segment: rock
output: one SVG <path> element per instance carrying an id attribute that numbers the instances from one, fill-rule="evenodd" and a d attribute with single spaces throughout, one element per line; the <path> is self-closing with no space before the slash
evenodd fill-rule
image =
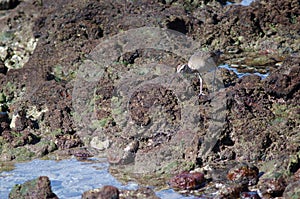
<path id="1" fill-rule="evenodd" d="M 132 199 L 136 198 L 141 199 L 158 199 L 160 198 L 156 196 L 154 191 L 152 189 L 144 187 L 140 187 L 139 189 L 135 190 L 121 190 L 120 193 L 120 199 L 127 199 L 132 198 Z"/>
<path id="2" fill-rule="evenodd" d="M 75 135 L 71 135 L 67 134 L 65 135 L 60 135 L 56 136 L 55 143 L 57 145 L 58 149 L 67 149 L 76 147 L 84 145 L 83 144 L 81 140 L 75 133 Z"/>
<path id="3" fill-rule="evenodd" d="M 151 174 L 157 173 L 161 172 L 169 174 L 178 173 L 182 171 L 190 170 L 192 168 L 185 168 L 196 160 L 196 154 L 198 143 L 197 136 L 191 131 L 186 130 L 184 131 L 180 131 L 174 134 L 170 140 L 171 136 L 163 134 L 158 136 L 156 139 L 160 139 L 162 143 L 157 146 L 153 145 L 147 149 L 139 149 L 136 154 L 135 160 L 134 171 L 138 173 Z"/>
<path id="4" fill-rule="evenodd" d="M 104 140 L 102 141 L 98 136 L 94 136 L 96 137 L 93 137 L 90 143 L 91 147 L 92 147 L 99 150 L 103 150 L 107 149 L 110 145 L 111 144 L 109 140 L 107 139 L 108 140 Z"/>
<path id="5" fill-rule="evenodd" d="M 218 197 L 221 198 L 239 198 L 241 192 L 244 191 L 245 188 L 243 184 L 238 184 L 232 183 L 234 184 L 225 185 L 219 190 Z"/>
<path id="6" fill-rule="evenodd" d="M 79 159 L 85 159 L 89 157 L 93 157 L 93 155 L 91 153 L 82 151 L 79 151 L 77 152 L 73 155 Z"/>
<path id="7" fill-rule="evenodd" d="M 294 174 L 294 176 L 295 180 L 296 180 L 300 181 L 300 167 Z"/>
<path id="8" fill-rule="evenodd" d="M 183 172 L 173 177 L 169 182 L 170 186 L 174 189 L 188 190 L 192 190 L 197 189 L 201 187 L 205 181 L 204 174 L 199 172 L 190 173 L 188 172 Z"/>
<path id="9" fill-rule="evenodd" d="M 106 185 L 101 188 L 90 190 L 83 193 L 82 198 L 83 199 L 120 199 L 128 199 L 132 198 L 132 199 L 136 198 L 141 199 L 158 199 L 160 198 L 155 195 L 155 193 L 152 189 L 144 187 L 141 187 L 136 190 L 119 190 L 115 187 L 114 186 Z"/>
<path id="10" fill-rule="evenodd" d="M 231 181 L 245 185 L 254 185 L 257 183 L 258 179 L 259 170 L 258 169 L 256 166 L 245 164 L 241 164 L 229 170 L 228 175 L 227 173 L 227 178 Z"/>
<path id="11" fill-rule="evenodd" d="M 24 130 L 28 125 L 28 121 L 26 117 L 26 113 L 25 110 L 21 110 L 13 114 L 10 125 L 10 127 L 12 130 L 17 131 L 19 132 Z"/>
<path id="12" fill-rule="evenodd" d="M 300 198 L 300 167 L 294 174 L 290 180 L 289 184 L 287 186 L 284 191 L 283 196 L 285 198 Z"/>
<path id="13" fill-rule="evenodd" d="M 41 176 L 36 179 L 27 181 L 23 184 L 19 184 L 15 185 L 9 195 L 9 199 L 17 199 L 15 198 L 22 199 L 28 199 L 32 198 L 39 199 L 43 198 L 52 199 L 58 199 L 58 198 L 55 193 L 52 192 L 49 178 L 46 176 Z"/>
<path id="14" fill-rule="evenodd" d="M 282 54 L 299 53 L 299 0 L 255 1 L 249 6 L 217 6 L 199 4 L 195 1 L 185 1 L 184 5 L 171 0 L 159 2 L 175 2 L 166 4 L 137 1 L 127 1 L 126 7 L 122 2 L 105 1 L 64 1 L 64 9 L 54 0 L 45 1 L 43 6 L 36 8 L 37 1 L 31 2 L 26 0 L 13 10 L 5 13 L 13 13 L 6 18 L 1 15 L 1 37 L 4 41 L 0 48 L 0 59 L 9 62 L 11 56 L 18 63 L 6 65 L 10 71 L 5 75 L 0 73 L 0 89 L 7 90 L 7 101 L 10 106 L 15 101 L 49 110 L 36 119 L 41 129 L 33 133 L 41 136 L 41 140 L 53 140 L 62 150 L 76 145 L 77 141 L 73 142 L 64 135 L 77 131 L 73 116 L 72 101 L 73 75 L 64 76 L 64 74 L 77 74 L 78 67 L 87 54 L 97 46 L 101 37 L 108 38 L 121 32 L 139 27 L 147 26 L 171 28 L 185 33 L 196 40 L 198 47 L 221 48 L 230 46 L 228 54 L 233 58 L 238 53 L 245 52 L 246 58 L 249 51 L 259 54 L 264 51 L 268 54 Z M 276 165 L 285 164 L 286 159 L 298 151 L 299 129 L 299 107 L 299 58 L 295 57 L 284 62 L 280 68 L 276 64 L 270 70 L 270 77 L 264 80 L 253 77 L 243 78 L 240 82 L 233 74 L 228 74 L 225 82 L 229 96 L 226 119 L 228 126 L 222 133 L 222 135 L 208 160 L 208 164 L 213 161 L 223 164 L 223 160 L 254 160 L 261 163 L 267 160 L 275 160 Z M 140 139 L 140 146 L 135 158 L 135 166 L 139 172 L 152 175 L 157 171 L 169 173 L 182 168 L 174 164 L 179 160 L 192 164 L 199 160 L 198 136 L 195 143 L 188 142 L 195 134 L 185 134 L 174 138 L 174 132 L 165 135 L 150 134 Z M 147 58 L 140 53 L 132 54 L 125 61 L 133 65 L 120 64 L 121 67 L 108 66 L 104 80 L 99 80 L 99 87 L 105 86 L 103 100 L 97 103 L 103 107 L 103 115 L 97 113 L 97 119 L 106 121 L 111 112 L 111 94 L 114 89 L 113 83 L 123 75 L 119 71 L 126 71 L 139 66 L 137 63 L 163 62 L 167 59 L 154 60 L 152 55 Z M 119 125 L 106 125 L 107 130 L 99 133 L 99 140 L 109 140 L 114 144 L 116 139 L 122 137 L 130 139 L 135 138 L 136 133 L 117 129 Z M 57 82 L 44 78 L 58 67 L 63 67 L 61 79 L 72 79 L 70 82 Z M 125 155 L 124 160 L 132 160 L 135 155 L 131 151 L 123 152 L 128 142 L 118 149 Z M 3 123 L 1 137 L 10 142 L 13 138 Z M 64 134 L 60 137 L 49 136 L 49 132 L 56 132 L 59 128 Z M 91 133 L 80 137 L 89 141 L 98 134 Z M 13 157 L 7 150 L 1 150 L 1 157 Z M 104 143 L 97 144 L 98 149 L 106 149 L 111 145 Z M 28 95 L 25 100 L 18 98 L 25 90 Z M 256 62 L 262 64 L 269 60 L 262 57 Z M 179 114 L 181 103 L 177 109 L 167 108 Z M 172 62 L 177 62 L 173 55 L 167 55 Z M 147 124 L 149 120 L 145 117 L 140 124 Z M 203 132 L 205 125 L 197 132 L 197 136 Z M 13 2 L 16 0 L 1 0 L 0 2 Z M 23 59 L 23 64 L 18 64 L 19 57 Z M 177 145 L 185 140 L 186 146 Z M 22 70 L 11 70 L 22 67 L 26 63 Z M 37 36 L 39 43 L 35 49 Z M 202 116 L 198 124 L 202 126 Z M 166 166 L 174 166 L 172 170 Z M 195 113 L 200 112 L 195 107 Z M 181 122 L 187 122 L 182 117 Z M 193 150 L 187 150 L 189 145 Z M 111 71 L 118 71 L 116 75 Z M 93 100 L 97 98 L 91 94 Z M 78 156 L 85 156 L 84 152 Z M 104 82 L 113 82 L 108 85 Z M 9 107 L 10 112 L 15 110 Z M 281 70 L 286 67 L 287 71 Z"/>
<path id="15" fill-rule="evenodd" d="M 13 135 L 14 139 L 11 143 L 11 145 L 15 148 L 20 146 L 24 146 L 28 144 L 34 144 L 39 142 L 40 140 L 40 138 L 34 134 L 29 132 L 29 131 L 26 130 L 21 133 L 14 133 Z"/>
<path id="16" fill-rule="evenodd" d="M 266 79 L 265 86 L 266 91 L 272 95 L 276 97 L 282 97 L 286 98 L 293 95 L 299 88 L 300 82 L 300 65 L 299 67 L 300 58 L 294 57 L 288 57 L 283 63 L 281 67 L 271 73 L 269 77 Z"/>
<path id="17" fill-rule="evenodd" d="M 282 195 L 286 187 L 286 183 L 285 180 L 281 174 L 278 174 L 274 173 L 272 177 L 265 178 L 260 180 L 257 186 L 258 186 L 260 197 L 265 198 L 271 198 L 283 196 Z"/>
<path id="18" fill-rule="evenodd" d="M 283 194 L 283 198 L 300 198 L 300 181 L 295 181 L 297 182 L 294 182 L 290 184 L 286 187 L 284 192 Z"/>
<path id="19" fill-rule="evenodd" d="M 101 188 L 95 189 L 84 192 L 82 196 L 82 199 L 115 199 L 119 199 L 119 191 L 117 187 L 106 185 L 108 186 L 104 186 Z"/>
<path id="20" fill-rule="evenodd" d="M 260 198 L 257 192 L 253 191 L 249 192 L 243 192 L 240 194 L 240 198 L 243 199 L 260 199 Z"/>
<path id="21" fill-rule="evenodd" d="M 133 141 L 129 143 L 125 146 L 121 146 L 123 145 L 120 141 L 115 142 L 109 150 L 107 150 L 108 152 L 107 154 L 108 162 L 113 165 L 124 165 L 128 164 L 133 163 L 135 159 L 135 155 L 139 145 L 139 142 L 135 141 Z"/>
<path id="22" fill-rule="evenodd" d="M 0 60 L 0 73 L 5 74 L 7 73 L 7 67 L 4 65 L 3 61 Z"/>
<path id="23" fill-rule="evenodd" d="M 3 131 L 9 129 L 9 118 L 7 112 L 1 112 L 0 110 L 0 135 L 1 135 Z"/>
<path id="24" fill-rule="evenodd" d="M 18 1 L 20 0 L 0 0 L 0 10 L 6 10 L 15 8 L 20 2 Z"/>

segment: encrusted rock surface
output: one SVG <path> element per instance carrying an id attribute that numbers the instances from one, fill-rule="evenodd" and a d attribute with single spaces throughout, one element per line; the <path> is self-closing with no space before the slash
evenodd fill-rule
<path id="1" fill-rule="evenodd" d="M 200 169 L 204 170 L 214 165 L 213 171 L 221 171 L 220 176 L 225 176 L 233 163 L 247 162 L 254 163 L 263 174 L 258 180 L 279 187 L 271 193 L 267 187 L 261 186 L 261 193 L 266 195 L 289 196 L 298 185 L 290 179 L 299 168 L 299 142 L 300 60 L 299 55 L 300 45 L 300 6 L 298 0 L 284 1 L 257 0 L 249 6 L 226 5 L 226 1 L 189 1 L 185 0 L 163 1 L 159 0 L 133 1 L 114 1 L 110 0 L 92 1 L 66 0 L 59 2 L 51 0 L 4 1 L 0 4 L 5 10 L 0 12 L 0 145 L 1 161 L 26 160 L 47 155 L 52 152 L 74 155 L 78 152 L 73 148 L 92 145 L 97 148 L 92 154 L 80 152 L 79 157 L 96 155 L 98 150 L 105 151 L 118 172 L 127 180 L 132 178 L 144 184 L 166 185 L 165 178 L 185 170 Z M 173 92 L 165 88 L 151 85 L 149 91 L 137 90 L 131 96 L 128 108 L 130 116 L 137 125 L 146 126 L 150 124 L 171 123 L 175 128 L 157 132 L 149 131 L 142 134 L 122 128 L 113 117 L 111 106 L 117 82 L 123 75 L 150 63 L 165 64 L 175 69 L 177 65 L 186 63 L 186 58 L 180 57 L 173 52 L 167 52 L 157 49 L 139 49 L 133 52 L 127 52 L 115 58 L 113 64 L 105 67 L 103 75 L 95 84 L 90 109 L 95 113 L 90 117 L 95 121 L 87 128 L 83 128 L 78 119 L 85 111 L 77 113 L 73 106 L 74 98 L 74 85 L 81 65 L 100 42 L 127 31 L 146 26 L 166 28 L 174 30 L 194 39 L 200 50 L 214 50 L 219 49 L 225 53 L 221 57 L 223 62 L 237 68 L 241 72 L 253 72 L 269 73 L 268 78 L 262 79 L 256 75 L 250 75 L 239 78 L 231 71 L 220 69 L 215 73 L 223 78 L 224 89 L 220 89 L 217 95 L 210 93 L 208 82 L 204 82 L 207 95 L 200 97 L 190 114 L 199 116 L 195 121 L 199 129 L 195 132 L 190 129 L 183 131 L 177 128 L 180 122 L 187 123 L 180 117 L 182 106 Z M 212 174 L 207 171 L 211 176 L 204 177 L 213 183 L 220 179 L 225 184 L 220 190 L 225 195 L 237 195 L 241 192 L 247 192 L 241 184 L 228 184 L 225 177 L 215 178 L 219 173 Z M 210 127 L 211 115 L 210 107 L 215 106 L 213 100 L 223 96 L 226 100 L 224 108 L 218 110 L 215 128 Z M 198 92 L 199 84 L 197 76 L 187 75 L 185 80 L 189 82 L 191 88 Z M 152 105 L 161 106 L 158 121 L 149 112 Z M 283 181 L 271 180 L 274 173 L 279 173 Z M 211 147 L 204 141 L 210 137 L 215 143 Z M 20 2 L 17 6 L 8 6 L 9 2 Z M 158 179 L 149 181 L 144 179 L 153 179 L 153 175 Z M 80 91 L 88 93 L 88 88 Z M 142 173 L 142 179 L 136 176 Z"/>

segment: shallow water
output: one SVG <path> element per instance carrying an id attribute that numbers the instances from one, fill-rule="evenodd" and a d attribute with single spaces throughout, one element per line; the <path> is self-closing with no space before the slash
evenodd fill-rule
<path id="1" fill-rule="evenodd" d="M 241 78 L 245 76 L 252 75 L 253 75 L 253 74 L 258 76 L 262 78 L 260 79 L 266 79 L 264 78 L 268 77 L 269 73 L 264 73 L 266 74 L 256 72 L 254 73 L 244 73 L 238 72 L 238 69 L 237 68 L 233 68 L 226 64 L 224 65 L 217 66 L 220 68 L 224 68 L 228 70 L 232 71 L 239 77 L 237 78 Z"/>
<path id="2" fill-rule="evenodd" d="M 243 0 L 240 4 L 244 6 L 247 6 L 251 4 L 252 1 L 253 3 L 253 0 Z"/>
<path id="3" fill-rule="evenodd" d="M 50 160 L 38 160 L 38 159 L 28 162 L 15 164 L 15 169 L 8 172 L 0 172 L 0 198 L 3 199 L 8 198 L 9 193 L 15 184 L 21 184 L 26 181 L 34 179 L 40 176 L 48 176 L 51 182 L 52 191 L 61 199 L 79 199 L 84 191 L 96 188 L 99 188 L 105 185 L 112 185 L 122 189 L 128 189 L 130 190 L 139 188 L 137 184 L 133 182 L 125 185 L 117 181 L 108 171 L 109 164 L 107 163 L 106 159 L 96 159 L 92 158 L 85 161 L 78 161 L 76 158 L 58 161 Z M 164 198 L 178 199 L 183 198 L 188 198 L 190 197 L 185 197 L 170 189 L 157 192 L 156 193 L 159 197 Z"/>
<path id="4" fill-rule="evenodd" d="M 240 4 L 239 2 L 239 5 L 248 6 L 255 0 L 242 0 Z M 228 5 L 230 5 L 234 3 L 227 2 Z M 237 4 L 236 2 L 235 4 Z"/>

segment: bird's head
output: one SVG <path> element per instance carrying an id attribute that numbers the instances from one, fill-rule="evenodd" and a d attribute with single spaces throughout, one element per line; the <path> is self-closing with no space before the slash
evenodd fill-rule
<path id="1" fill-rule="evenodd" d="M 178 65 L 177 67 L 177 71 L 176 69 L 177 73 L 183 72 L 186 72 L 188 69 L 189 68 L 187 64 L 182 64 L 184 65 Z"/>
<path id="2" fill-rule="evenodd" d="M 211 56 L 213 57 L 214 61 L 219 62 L 220 57 L 223 53 L 223 52 L 219 50 L 215 50 L 217 51 L 212 52 Z"/>

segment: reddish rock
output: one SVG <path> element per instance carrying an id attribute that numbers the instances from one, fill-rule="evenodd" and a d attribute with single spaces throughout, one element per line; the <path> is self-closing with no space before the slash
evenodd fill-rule
<path id="1" fill-rule="evenodd" d="M 104 186 L 101 188 L 95 189 L 84 192 L 82 196 L 82 199 L 119 199 L 119 191 L 117 187 L 106 185 L 108 186 Z"/>
<path id="2" fill-rule="evenodd" d="M 197 189 L 202 186 L 205 181 L 204 174 L 199 172 L 190 173 L 188 172 L 183 172 L 173 177 L 169 182 L 170 186 L 175 189 L 191 190 L 196 189 Z"/>
<path id="3" fill-rule="evenodd" d="M 245 185 L 252 185 L 256 184 L 258 180 L 258 176 L 259 172 L 258 168 L 255 166 L 245 164 L 241 164 L 229 170 L 227 177 L 229 180 L 237 183 L 241 183 Z"/>

